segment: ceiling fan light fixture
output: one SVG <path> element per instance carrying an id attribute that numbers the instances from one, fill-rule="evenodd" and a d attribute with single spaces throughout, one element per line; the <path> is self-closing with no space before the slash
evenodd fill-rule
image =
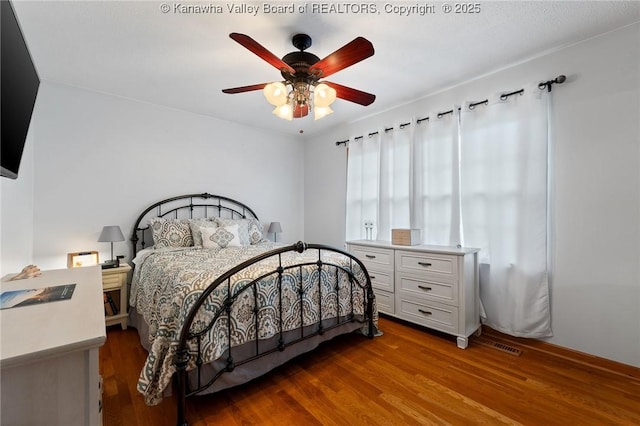
<path id="1" fill-rule="evenodd" d="M 336 99 L 337 93 L 335 89 L 322 82 L 315 87 L 314 92 L 314 105 L 317 107 L 329 107 Z"/>
<path id="2" fill-rule="evenodd" d="M 267 102 L 276 107 L 272 113 L 280 118 L 288 120 L 306 117 L 313 109 L 315 120 L 320 119 L 332 113 L 330 106 L 337 98 L 365 106 L 370 105 L 375 99 L 375 95 L 335 83 L 320 83 L 319 79 L 328 77 L 373 55 L 374 51 L 373 45 L 363 37 L 356 38 L 322 59 L 305 50 L 311 46 L 311 38 L 305 34 L 296 34 L 291 41 L 298 51 L 289 53 L 280 58 L 275 55 L 249 36 L 232 32 L 229 37 L 280 71 L 284 81 L 249 85 L 221 90 L 225 93 L 231 94 L 262 90 Z"/>
<path id="3" fill-rule="evenodd" d="M 269 103 L 277 107 L 279 107 L 287 103 L 288 99 L 288 95 L 286 86 L 281 82 L 274 82 L 266 85 L 263 90 L 263 94 Z"/>
<path id="4" fill-rule="evenodd" d="M 314 120 L 318 120 L 327 116 L 333 113 L 333 110 L 328 106 L 324 107 L 316 106 L 314 108 Z"/>
<path id="5" fill-rule="evenodd" d="M 285 103 L 285 104 L 278 106 L 272 111 L 274 115 L 278 116 L 277 117 L 291 121 L 293 118 L 293 110 L 292 106 L 288 103 Z"/>

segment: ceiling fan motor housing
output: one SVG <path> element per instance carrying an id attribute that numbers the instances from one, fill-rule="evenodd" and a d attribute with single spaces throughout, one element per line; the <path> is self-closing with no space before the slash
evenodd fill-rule
<path id="1" fill-rule="evenodd" d="M 311 53 L 304 51 L 312 45 L 312 38 L 306 34 L 297 34 L 292 37 L 292 44 L 300 51 L 288 53 L 281 60 L 297 71 L 293 75 L 286 71 L 282 71 L 281 73 L 285 80 L 293 84 L 303 82 L 310 84 L 316 84 L 321 75 L 314 73 L 309 73 L 310 67 L 321 60 L 319 57 Z"/>
<path id="2" fill-rule="evenodd" d="M 321 76 L 319 75 L 309 73 L 309 68 L 314 64 L 321 60 L 319 57 L 311 53 L 302 51 L 288 53 L 282 59 L 282 61 L 291 66 L 296 71 L 293 75 L 286 71 L 282 71 L 281 73 L 284 79 L 293 83 L 303 81 L 312 84 L 318 80 Z"/>

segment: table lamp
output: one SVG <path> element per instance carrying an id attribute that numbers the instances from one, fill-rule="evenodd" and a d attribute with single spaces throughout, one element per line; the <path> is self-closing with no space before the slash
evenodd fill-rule
<path id="1" fill-rule="evenodd" d="M 269 227 L 268 229 L 268 233 L 273 233 L 274 235 L 274 242 L 278 241 L 277 240 L 277 234 L 278 232 L 282 232 L 282 228 L 281 227 L 280 222 L 271 222 Z"/>
<path id="2" fill-rule="evenodd" d="M 113 243 L 116 242 L 125 240 L 122 232 L 119 226 L 104 226 L 99 237 L 98 242 L 110 242 L 111 246 L 111 260 L 105 262 L 101 264 L 103 269 L 117 267 L 118 265 L 118 261 L 114 259 L 113 248 Z"/>

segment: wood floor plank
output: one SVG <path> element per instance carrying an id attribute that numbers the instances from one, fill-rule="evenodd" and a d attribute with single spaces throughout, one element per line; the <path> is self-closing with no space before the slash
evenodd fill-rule
<path id="1" fill-rule="evenodd" d="M 206 396 L 193 398 L 187 402 L 187 415 L 191 426 L 240 425 L 447 425 L 633 425 L 640 424 L 640 369 L 533 341 L 506 336 L 490 330 L 482 336 L 522 349 L 521 356 L 515 356 L 475 342 L 473 336 L 466 350 L 457 349 L 455 338 L 381 317 L 380 326 L 385 335 L 371 340 L 359 335 L 340 336 L 247 384 Z M 103 426 L 174 426 L 176 418 L 175 397 L 169 397 L 157 406 L 147 406 L 137 390 L 136 384 L 146 356 L 135 329 L 122 330 L 112 326 L 108 331 L 106 344 L 100 350 L 100 369 L 103 380 Z"/>

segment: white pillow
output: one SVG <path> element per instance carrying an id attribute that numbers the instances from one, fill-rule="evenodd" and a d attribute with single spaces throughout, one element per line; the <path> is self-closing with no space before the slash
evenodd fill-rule
<path id="1" fill-rule="evenodd" d="M 245 219 L 237 219 L 221 218 L 217 217 L 213 219 L 215 220 L 219 227 L 223 227 L 235 225 L 238 225 L 238 230 L 240 241 L 242 246 L 246 246 L 250 245 L 249 226 L 249 220 Z"/>
<path id="2" fill-rule="evenodd" d="M 189 219 L 189 227 L 190 225 L 193 241 L 193 245 L 196 247 L 203 247 L 201 234 L 200 227 L 214 228 L 218 227 L 217 223 L 211 217 L 206 219 Z"/>
<path id="3" fill-rule="evenodd" d="M 214 248 L 237 247 L 242 247 L 238 231 L 238 224 L 216 228 L 204 227 L 200 228 L 201 235 L 204 248 Z"/>

